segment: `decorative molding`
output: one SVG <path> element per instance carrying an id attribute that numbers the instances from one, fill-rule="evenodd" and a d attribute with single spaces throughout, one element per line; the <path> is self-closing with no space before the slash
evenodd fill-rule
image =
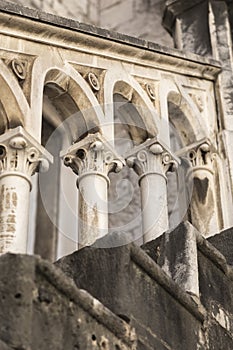
<path id="1" fill-rule="evenodd" d="M 54 17 L 51 15 L 46 14 L 46 24 L 42 17 L 39 19 L 34 17 L 32 12 L 28 13 L 24 8 L 20 8 L 20 11 L 7 12 L 6 8 L 1 8 L 0 19 L 2 26 L 0 26 L 0 35 L 6 35 L 17 40 L 28 41 L 28 33 L 30 33 L 30 39 L 33 46 L 33 42 L 51 47 L 62 48 L 68 51 L 90 55 L 94 54 L 99 57 L 110 60 L 115 64 L 116 61 L 121 62 L 126 62 L 156 69 L 160 69 L 175 73 L 179 70 L 179 74 L 184 74 L 201 78 L 205 78 L 215 80 L 221 69 L 220 63 L 212 59 L 185 52 L 163 47 L 159 45 L 140 39 L 131 37 L 91 26 L 78 23 L 74 21 L 64 21 L 64 18 Z M 94 62 L 98 62 L 98 60 L 90 60 L 90 70 Z M 68 58 L 69 62 L 75 62 L 74 58 Z M 34 51 L 28 53 L 33 56 Z M 48 29 L 51 35 L 48 37 Z M 61 30 L 61 28 L 66 28 L 66 30 Z M 89 50 L 92 46 L 93 50 Z"/>

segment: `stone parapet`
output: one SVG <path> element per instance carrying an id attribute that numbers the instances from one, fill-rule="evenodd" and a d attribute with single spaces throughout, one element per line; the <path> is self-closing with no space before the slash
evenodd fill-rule
<path id="1" fill-rule="evenodd" d="M 138 339 L 139 349 L 155 348 L 159 349 L 197 349 L 197 343 L 200 349 L 213 349 L 219 336 L 224 348 L 231 348 L 233 341 L 231 334 L 232 324 L 232 304 L 230 295 L 232 286 L 232 269 L 226 262 L 224 256 L 196 231 L 194 227 L 188 223 L 182 223 L 177 229 L 143 246 L 144 251 L 134 245 L 127 245 L 115 248 L 107 249 L 88 247 L 56 262 L 75 282 L 78 287 L 87 290 L 112 310 L 130 323 L 135 328 Z M 224 286 L 223 298 L 221 298 L 222 288 L 222 282 Z"/>
<path id="2" fill-rule="evenodd" d="M 0 336 L 1 350 L 20 349 L 46 349 L 67 350 L 80 349 L 91 350 L 98 346 L 101 349 L 113 349 L 136 350 L 136 339 L 134 331 L 129 325 L 110 311 L 85 291 L 78 289 L 70 278 L 66 276 L 56 267 L 51 264 L 36 257 L 20 255 L 6 254 L 0 258 L 1 271 L 0 276 L 0 321 L 1 325 Z"/>

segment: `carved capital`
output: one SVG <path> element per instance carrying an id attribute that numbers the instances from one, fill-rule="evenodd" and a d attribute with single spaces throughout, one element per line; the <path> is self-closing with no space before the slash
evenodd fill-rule
<path id="1" fill-rule="evenodd" d="M 152 174 L 156 174 L 161 176 L 167 179 L 165 174 L 169 171 L 173 171 L 178 168 L 179 161 L 170 151 L 156 139 L 158 138 L 149 139 L 142 144 L 134 148 L 131 152 L 126 155 L 126 161 L 129 167 L 133 168 L 138 175 L 140 176 L 139 181 L 147 175 Z"/>
<path id="2" fill-rule="evenodd" d="M 8 131 L 0 136 L 0 178 L 11 175 L 16 175 L 20 176 L 24 178 L 31 184 L 30 177 L 36 172 L 40 170 L 43 171 L 47 171 L 49 166 L 50 161 L 52 164 L 53 159 L 51 155 L 34 139 L 21 127 L 17 127 Z"/>
<path id="3" fill-rule="evenodd" d="M 179 155 L 186 158 L 188 161 L 190 165 L 190 170 L 187 175 L 189 175 L 195 171 L 202 170 L 208 171 L 212 173 L 213 173 L 213 162 L 216 157 L 217 153 L 216 149 L 214 147 L 211 143 L 209 139 L 203 139 L 198 142 L 190 145 L 179 151 Z"/>
<path id="4" fill-rule="evenodd" d="M 81 177 L 91 173 L 99 175 L 105 177 L 108 181 L 108 174 L 111 172 L 119 172 L 123 167 L 124 163 L 124 159 L 118 156 L 110 144 L 102 137 L 100 133 L 90 134 L 83 140 L 74 144 L 66 152 L 62 152 L 61 155 L 64 160 L 64 164 L 72 169 L 74 173 L 78 175 L 80 180 Z"/>

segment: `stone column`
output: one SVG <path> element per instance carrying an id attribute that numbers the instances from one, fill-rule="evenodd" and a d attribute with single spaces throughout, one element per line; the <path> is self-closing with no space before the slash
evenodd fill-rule
<path id="1" fill-rule="evenodd" d="M 216 152 L 208 140 L 203 140 L 200 142 L 192 145 L 186 150 L 186 154 L 190 162 L 191 166 L 187 174 L 187 180 L 193 193 L 190 193 L 190 214 L 192 223 L 200 233 L 206 236 L 219 232 L 219 214 L 216 197 L 217 187 L 215 183 L 213 162 Z"/>
<path id="2" fill-rule="evenodd" d="M 233 78 L 233 68 L 232 63 L 233 59 L 232 50 L 233 5 L 232 1 L 220 1 L 194 0 L 190 1 L 184 0 L 166 0 L 163 20 L 163 24 L 173 37 L 175 46 L 180 49 L 204 56 L 213 58 L 221 62 L 221 70 L 215 83 L 219 130 L 218 135 L 218 149 L 221 156 L 221 165 L 222 171 L 226 173 L 221 184 L 221 193 L 225 192 L 227 194 L 225 198 L 221 200 L 224 228 L 227 228 L 233 225 L 232 213 L 233 207 L 232 203 L 233 185 L 233 154 L 232 150 L 233 144 L 233 96 L 232 92 Z M 230 183 L 231 188 L 229 192 L 228 180 Z"/>
<path id="3" fill-rule="evenodd" d="M 121 170 L 124 163 L 124 160 L 117 156 L 110 144 L 98 133 L 95 134 L 90 134 L 83 140 L 74 144 L 67 152 L 62 154 L 64 158 L 64 164 L 70 167 L 78 176 L 77 184 L 79 191 L 78 228 L 79 226 L 78 239 L 79 247 L 81 247 L 93 244 L 96 240 L 102 237 L 108 233 L 108 190 L 109 180 L 108 175 L 112 170 L 117 172 Z"/>
<path id="4" fill-rule="evenodd" d="M 31 188 L 31 177 L 35 172 L 39 170 L 41 164 L 43 168 L 48 168 L 48 161 L 52 161 L 52 158 L 48 152 L 21 127 L 17 127 L 8 131 L 0 136 L 0 254 L 8 252 L 19 253 L 26 253 L 28 233 L 29 205 L 29 196 Z"/>
<path id="5" fill-rule="evenodd" d="M 144 143 L 134 148 L 131 153 L 126 156 L 128 166 L 132 167 L 139 176 L 139 183 L 141 191 L 142 214 L 144 243 L 155 239 L 165 232 L 168 228 L 167 188 L 167 183 L 166 172 L 175 169 L 178 164 L 177 160 L 173 157 L 171 153 L 155 139 L 149 139 Z"/>

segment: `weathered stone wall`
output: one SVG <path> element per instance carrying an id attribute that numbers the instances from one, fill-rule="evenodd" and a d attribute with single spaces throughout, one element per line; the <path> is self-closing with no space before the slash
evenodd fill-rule
<path id="1" fill-rule="evenodd" d="M 25 349 L 44 350 L 92 350 L 96 349 L 107 350 L 132 350 L 136 349 L 135 334 L 128 324 L 111 312 L 86 292 L 80 290 L 58 269 L 51 264 L 34 257 L 8 254 L 0 258 L 0 350 L 7 350 L 14 349 L 21 350 Z"/>
<path id="2" fill-rule="evenodd" d="M 68 256 L 57 262 L 56 266 L 33 256 L 7 254 L 0 257 L 0 350 L 8 350 L 38 349 L 43 350 L 149 350 L 153 349 L 162 350 L 196 350 L 233 349 L 233 269 L 227 263 L 225 257 L 206 240 L 188 223 L 182 223 L 178 229 L 149 243 L 141 249 L 132 244 L 110 249 L 102 249 L 94 247 L 87 247 Z M 191 268 L 198 263 L 198 274 L 199 296 L 185 290 L 185 281 L 189 280 L 192 273 Z M 160 264 L 167 259 L 167 266 Z M 196 237 L 190 244 L 190 237 Z M 197 250 L 192 248 L 195 241 Z"/>
<path id="3" fill-rule="evenodd" d="M 232 329 L 233 325 L 232 299 L 233 273 L 232 267 L 227 265 L 225 257 L 206 240 L 188 223 L 183 223 L 171 233 L 167 233 L 158 239 L 149 243 L 141 249 L 133 245 L 124 246 L 110 249 L 100 249 L 92 247 L 88 247 L 62 259 L 57 263 L 75 282 L 79 288 L 86 289 L 115 313 L 119 315 L 130 323 L 136 330 L 138 345 L 137 349 L 184 350 L 231 349 L 233 345 Z M 190 282 L 196 282 L 196 291 L 189 290 Z M 146 253 L 152 257 L 150 259 Z"/>

